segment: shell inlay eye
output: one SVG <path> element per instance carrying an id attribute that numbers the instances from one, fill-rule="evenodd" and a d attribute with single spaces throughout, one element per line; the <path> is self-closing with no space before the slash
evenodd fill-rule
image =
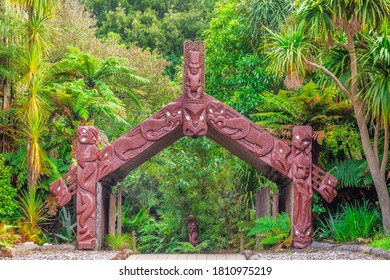
<path id="1" fill-rule="evenodd" d="M 83 142 L 84 142 L 88 139 L 84 137 L 80 140 Z"/>
<path id="2" fill-rule="evenodd" d="M 300 139 L 300 136 L 298 135 L 296 135 L 296 139 Z"/>
<path id="3" fill-rule="evenodd" d="M 283 153 L 283 150 L 281 149 L 278 150 L 280 151 L 278 152 Z"/>
<path id="4" fill-rule="evenodd" d="M 170 112 L 167 112 L 166 114 L 168 117 L 171 116 Z"/>
<path id="5" fill-rule="evenodd" d="M 210 107 L 209 112 L 212 113 L 213 113 L 213 111 Z"/>
<path id="6" fill-rule="evenodd" d="M 61 187 L 59 186 L 57 189 L 57 191 L 60 191 Z"/>
<path id="7" fill-rule="evenodd" d="M 204 119 L 203 115 L 201 115 L 200 118 L 201 121 L 205 120 Z"/>
<path id="8" fill-rule="evenodd" d="M 181 111 L 178 111 L 178 115 L 181 115 Z"/>
<path id="9" fill-rule="evenodd" d="M 187 122 L 188 121 L 191 119 L 190 116 L 187 115 L 186 118 Z"/>

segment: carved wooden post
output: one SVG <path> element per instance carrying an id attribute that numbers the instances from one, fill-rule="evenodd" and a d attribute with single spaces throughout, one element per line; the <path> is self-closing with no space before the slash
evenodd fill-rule
<path id="1" fill-rule="evenodd" d="M 97 170 L 98 148 L 98 131 L 96 127 L 86 126 L 79 126 L 77 132 L 77 153 L 78 157 L 77 178 L 77 182 L 78 186 L 76 195 L 77 229 L 77 249 L 93 249 L 96 245 L 96 187 L 98 171 Z"/>
<path id="2" fill-rule="evenodd" d="M 116 223 L 115 207 L 116 203 L 116 199 L 115 195 L 112 191 L 112 189 L 111 189 L 109 194 L 109 198 L 108 221 L 108 234 L 113 235 L 115 235 Z"/>
<path id="3" fill-rule="evenodd" d="M 207 132 L 205 94 L 204 90 L 205 88 L 205 46 L 203 41 L 184 41 L 184 60 L 183 83 L 183 91 L 184 95 L 183 102 L 183 135 L 188 136 L 195 138 L 199 136 L 205 136 Z"/>
<path id="4" fill-rule="evenodd" d="M 117 231 L 118 235 L 121 235 L 122 233 L 122 209 L 121 211 L 122 205 L 122 185 L 118 186 L 117 203 L 117 213 L 118 211 L 117 218 Z"/>
<path id="5" fill-rule="evenodd" d="M 293 127 L 292 152 L 292 172 L 294 188 L 294 200 L 293 223 L 293 243 L 295 248 L 301 249 L 310 246 L 312 240 L 311 236 L 312 230 L 312 208 L 313 194 L 311 173 L 312 167 L 312 128 L 308 126 Z"/>

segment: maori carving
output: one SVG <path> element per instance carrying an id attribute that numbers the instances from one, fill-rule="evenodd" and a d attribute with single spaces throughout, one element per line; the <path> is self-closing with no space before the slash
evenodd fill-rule
<path id="1" fill-rule="evenodd" d="M 292 154 L 292 172 L 294 188 L 294 200 L 293 223 L 293 242 L 295 248 L 306 248 L 311 244 L 312 218 L 312 208 L 313 190 L 311 185 L 312 177 L 311 179 L 312 157 L 311 153 L 312 139 L 312 128 L 308 126 L 293 127 Z"/>
<path id="2" fill-rule="evenodd" d="M 210 101 L 207 106 L 207 120 L 210 125 L 225 135 L 235 140 L 241 140 L 243 145 L 247 146 L 258 158 L 267 154 L 271 151 L 274 144 L 274 138 L 268 133 L 251 124 L 249 120 L 241 116 L 236 117 L 232 114 L 227 114 L 228 109 L 224 104 L 218 101 Z"/>
<path id="3" fill-rule="evenodd" d="M 182 106 L 181 102 L 173 102 L 168 104 L 165 108 L 154 116 L 145 121 L 140 125 L 142 136 L 146 139 L 152 141 L 156 141 L 160 139 L 178 127 L 182 122 Z"/>
<path id="4" fill-rule="evenodd" d="M 184 41 L 184 62 L 183 85 L 183 91 L 185 95 L 185 99 L 193 100 L 194 99 L 204 99 L 205 79 L 205 46 L 203 41 Z"/>
<path id="5" fill-rule="evenodd" d="M 279 170 L 284 174 L 288 174 L 289 171 L 291 166 L 291 162 L 289 158 L 291 151 L 291 149 L 287 144 L 280 140 L 277 140 L 272 151 L 271 156 L 271 163 L 275 168 Z"/>
<path id="6" fill-rule="evenodd" d="M 99 158 L 98 166 L 98 170 L 99 178 L 102 178 L 108 174 L 113 171 L 112 154 L 112 145 L 108 145 L 110 146 L 107 146 L 102 150 L 99 152 L 98 160 Z"/>
<path id="7" fill-rule="evenodd" d="M 62 178 L 61 178 L 57 180 L 50 186 L 50 191 L 55 197 L 55 202 L 57 203 L 58 207 L 62 207 L 63 206 L 71 200 L 71 196 L 70 191 L 69 191 L 67 186 Z"/>
<path id="8" fill-rule="evenodd" d="M 204 41 L 186 41 L 184 44 L 184 61 L 183 84 L 183 91 L 184 95 L 183 102 L 183 135 L 195 138 L 199 136 L 205 136 L 207 133 L 207 129 L 204 93 L 205 83 L 205 64 Z"/>
<path id="9" fill-rule="evenodd" d="M 188 228 L 189 244 L 190 242 L 193 246 L 197 246 L 199 243 L 198 244 L 198 239 L 197 224 L 196 217 L 192 216 L 189 216 L 188 219 Z"/>
<path id="10" fill-rule="evenodd" d="M 115 155 L 120 159 L 124 161 L 127 161 L 133 158 L 134 158 L 135 155 L 139 153 L 139 149 L 147 143 L 148 141 L 143 135 L 141 132 L 140 128 L 138 127 L 125 134 L 125 135 L 119 138 L 115 141 L 112 144 Z"/>
<path id="11" fill-rule="evenodd" d="M 79 249 L 91 249 L 95 247 L 96 241 L 96 187 L 98 171 L 97 165 L 98 155 L 98 150 L 97 146 L 98 140 L 98 131 L 96 127 L 80 126 L 77 132 L 77 152 L 78 156 L 77 179 L 78 185 L 76 201 L 77 225 L 77 243 Z"/>
<path id="12" fill-rule="evenodd" d="M 75 169 L 72 169 L 62 177 L 54 182 L 50 185 L 50 191 L 54 196 L 56 203 L 59 207 L 61 207 L 68 203 L 71 199 L 71 197 L 75 194 L 77 186 L 77 168 L 73 168 Z"/>
<path id="13" fill-rule="evenodd" d="M 318 167 L 314 165 L 313 164 L 312 171 L 312 185 L 313 189 L 317 191 L 328 203 L 331 203 L 336 196 L 337 194 L 336 187 L 338 182 L 337 179 L 328 173 L 327 173 Z"/>

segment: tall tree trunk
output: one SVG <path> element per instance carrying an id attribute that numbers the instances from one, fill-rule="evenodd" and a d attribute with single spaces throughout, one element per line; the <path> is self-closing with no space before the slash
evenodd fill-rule
<path id="1" fill-rule="evenodd" d="M 361 101 L 357 97 L 353 101 L 354 110 L 359 128 L 363 148 L 366 158 L 371 175 L 374 182 L 375 188 L 377 193 L 382 216 L 383 226 L 386 233 L 390 233 L 390 199 L 388 190 L 386 184 L 385 179 L 382 175 L 378 159 L 376 158 L 372 147 L 368 130 L 367 125 L 365 119 L 365 110 L 364 106 Z"/>

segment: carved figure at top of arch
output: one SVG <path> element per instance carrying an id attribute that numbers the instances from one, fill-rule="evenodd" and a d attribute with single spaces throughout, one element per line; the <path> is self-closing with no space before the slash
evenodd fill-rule
<path id="1" fill-rule="evenodd" d="M 179 102 L 173 102 L 168 104 L 165 108 L 145 121 L 140 125 L 142 136 L 148 140 L 152 141 L 156 141 L 160 139 L 178 127 L 182 122 L 182 104 Z"/>
<path id="2" fill-rule="evenodd" d="M 187 82 L 186 80 L 187 87 L 187 91 L 186 93 L 188 98 L 193 99 L 197 99 L 201 98 L 203 91 L 202 83 L 201 78 L 202 70 L 200 67 L 200 53 L 198 52 L 190 51 L 189 54 L 189 61 L 187 77 Z"/>
<path id="3" fill-rule="evenodd" d="M 204 98 L 205 82 L 205 49 L 203 41 L 184 41 L 184 65 L 183 80 L 183 84 L 184 100 L 198 100 Z"/>

